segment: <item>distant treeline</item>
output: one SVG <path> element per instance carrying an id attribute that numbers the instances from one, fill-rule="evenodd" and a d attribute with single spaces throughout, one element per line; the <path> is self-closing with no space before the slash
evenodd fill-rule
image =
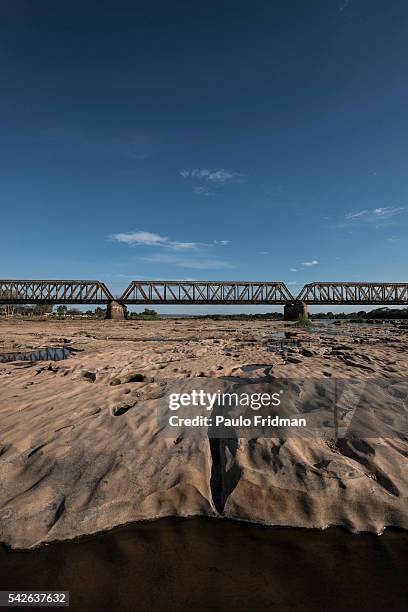
<path id="1" fill-rule="evenodd" d="M 400 309 L 384 307 L 368 311 L 361 311 L 349 313 L 335 313 L 331 312 L 323 313 L 314 313 L 310 315 L 310 318 L 316 320 L 322 319 L 355 320 L 388 319 L 403 319 L 408 318 L 408 309 Z"/>
<path id="2" fill-rule="evenodd" d="M 26 317 L 46 317 L 69 318 L 81 318 L 104 319 L 106 315 L 106 308 L 98 306 L 94 309 L 90 309 L 86 311 L 75 308 L 69 308 L 65 305 L 60 305 L 56 307 L 52 305 L 42 304 L 36 305 L 12 305 L 8 313 L 15 316 Z M 136 320 L 155 320 L 160 318 L 155 310 L 146 308 L 143 312 L 139 313 L 131 312 L 128 313 L 128 318 Z"/>
<path id="3" fill-rule="evenodd" d="M 51 305 L 41 304 L 36 305 L 13 305 L 13 314 L 21 316 L 39 316 L 76 317 L 105 318 L 106 312 L 106 308 L 98 307 L 84 311 L 62 305 L 55 307 Z M 330 311 L 322 313 L 312 313 L 309 315 L 310 319 L 315 320 L 333 319 L 336 320 L 346 320 L 358 322 L 375 319 L 408 319 L 408 308 L 401 309 L 384 307 L 368 311 L 360 310 L 362 311 L 347 313 L 334 313 Z M 245 313 L 233 314 L 222 314 L 188 315 L 188 318 L 206 319 L 213 320 L 239 320 L 243 321 L 270 320 L 283 320 L 283 313 L 273 312 L 250 314 Z M 156 320 L 161 318 L 156 311 L 152 309 L 145 308 L 143 312 L 139 313 L 133 312 L 128 312 L 128 319 L 137 320 Z M 171 315 L 164 316 L 168 319 Z M 179 316 L 176 318 L 184 318 Z"/>
<path id="4" fill-rule="evenodd" d="M 408 309 L 392 309 L 387 307 L 371 310 L 373 311 L 361 311 L 349 313 L 335 313 L 331 312 L 321 313 L 310 313 L 309 316 L 311 320 L 323 320 L 328 319 L 341 320 L 360 321 L 375 319 L 403 319 L 408 318 Z M 283 320 L 284 316 L 282 313 L 272 312 L 270 313 L 244 314 L 214 314 L 200 315 L 194 318 L 217 320 Z"/>
<path id="5" fill-rule="evenodd" d="M 85 316 L 93 318 L 104 318 L 106 314 L 106 308 L 98 307 L 92 310 L 90 309 L 85 311 L 75 308 L 69 308 L 64 305 L 60 305 L 55 308 L 53 305 L 41 304 L 35 305 L 11 305 L 12 310 L 12 314 L 24 317 L 41 316 L 73 317 Z"/>

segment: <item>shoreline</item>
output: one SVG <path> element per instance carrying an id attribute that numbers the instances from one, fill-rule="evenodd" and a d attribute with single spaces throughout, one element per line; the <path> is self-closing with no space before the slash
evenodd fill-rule
<path id="1" fill-rule="evenodd" d="M 392 526 L 386 526 L 381 532 L 367 531 L 369 530 L 354 531 L 344 524 L 332 524 L 322 527 L 305 527 L 293 525 L 275 524 L 256 522 L 241 517 L 223 516 L 218 514 L 210 515 L 203 515 L 196 514 L 192 515 L 165 515 L 149 518 L 144 518 L 126 523 L 116 525 L 112 527 L 98 531 L 83 534 L 71 538 L 43 541 L 28 548 L 14 547 L 5 542 L 0 541 L 0 548 L 12 553 L 35 552 L 47 547 L 79 542 L 101 536 L 107 535 L 119 530 L 141 527 L 145 525 L 158 523 L 161 521 L 176 521 L 185 522 L 197 520 L 219 521 L 229 523 L 236 523 L 276 532 L 282 531 L 309 532 L 323 533 L 334 530 L 338 530 L 354 537 L 365 536 L 371 536 L 377 538 L 381 538 L 385 533 L 394 532 L 408 535 L 408 528 Z"/>

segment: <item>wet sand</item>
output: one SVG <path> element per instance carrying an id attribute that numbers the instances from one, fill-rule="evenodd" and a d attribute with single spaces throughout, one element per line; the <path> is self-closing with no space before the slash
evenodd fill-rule
<path id="1" fill-rule="evenodd" d="M 343 529 L 331 528 L 325 531 L 260 527 L 250 524 L 226 520 L 199 518 L 184 520 L 175 518 L 135 524 L 74 541 L 50 544 L 33 551 L 10 551 L 0 546 L 0 590 L 70 590 L 71 610 L 125 611 L 234 610 L 238 611 L 271 610 L 290 612 L 315 611 L 347 612 L 351 610 L 401 612 L 408 608 L 408 589 L 406 571 L 408 556 L 408 532 L 389 530 L 380 537 L 370 534 L 353 535 Z"/>

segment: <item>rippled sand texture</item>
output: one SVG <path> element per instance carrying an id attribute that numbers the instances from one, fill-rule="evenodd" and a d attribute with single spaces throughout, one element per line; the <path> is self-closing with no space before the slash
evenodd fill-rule
<path id="1" fill-rule="evenodd" d="M 387 526 L 408 527 L 408 438 L 393 410 L 383 416 L 393 436 L 360 440 L 256 438 L 222 441 L 186 434 L 175 438 L 158 430 L 156 404 L 164 400 L 169 388 L 183 390 L 201 381 L 226 390 L 231 380 L 274 379 L 342 378 L 364 380 L 407 376 L 408 329 L 403 325 L 335 328 L 337 335 L 298 330 L 290 324 L 263 322 L 215 322 L 206 320 L 156 321 L 64 321 L 34 322 L 1 321 L 0 326 L 0 352 L 14 352 L 46 346 L 61 346 L 64 342 L 76 350 L 71 358 L 56 362 L 0 364 L 0 540 L 14 547 L 32 547 L 47 541 L 71 538 L 136 520 L 167 516 L 220 515 L 267 524 L 323 528 L 329 525 L 343 525 L 352 530 L 380 532 Z M 291 331 L 300 344 L 290 349 L 286 357 L 270 350 L 276 331 Z M 244 368 L 255 364 L 265 366 L 257 369 Z"/>

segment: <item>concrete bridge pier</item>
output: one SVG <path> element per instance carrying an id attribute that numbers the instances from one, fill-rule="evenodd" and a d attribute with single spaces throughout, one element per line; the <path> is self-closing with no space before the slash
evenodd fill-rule
<path id="1" fill-rule="evenodd" d="M 126 306 L 121 304 L 115 300 L 113 300 L 107 304 L 106 319 L 117 320 L 125 320 L 127 317 L 127 310 Z"/>
<path id="2" fill-rule="evenodd" d="M 300 301 L 292 301 L 294 302 L 289 302 L 285 304 L 284 309 L 284 320 L 289 321 L 295 321 L 300 317 L 304 317 L 308 318 L 308 310 L 307 306 L 304 302 Z"/>

